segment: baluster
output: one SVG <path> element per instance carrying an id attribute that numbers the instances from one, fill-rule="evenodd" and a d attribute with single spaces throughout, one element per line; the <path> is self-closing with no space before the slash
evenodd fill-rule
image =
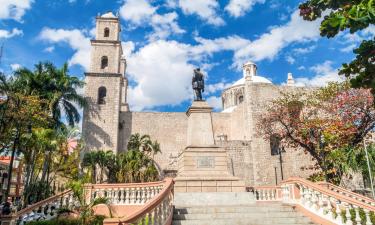
<path id="1" fill-rule="evenodd" d="M 151 198 L 151 191 L 150 187 L 146 187 L 147 189 L 147 200 L 148 202 Z"/>
<path id="2" fill-rule="evenodd" d="M 350 205 L 349 204 L 345 204 L 345 208 L 346 212 L 345 216 L 347 220 L 346 223 L 348 225 L 353 225 L 353 223 L 351 219 L 350 209 Z"/>
<path id="3" fill-rule="evenodd" d="M 261 191 L 261 200 L 265 200 L 265 192 L 262 188 L 260 191 Z"/>
<path id="4" fill-rule="evenodd" d="M 124 192 L 124 188 L 120 188 L 118 192 L 119 205 L 120 204 L 124 204 L 125 203 Z"/>
<path id="5" fill-rule="evenodd" d="M 317 212 L 318 210 L 319 214 L 323 216 L 324 214 L 324 203 L 322 194 L 319 191 L 317 194 L 318 205 L 317 203 L 318 208 L 317 206 Z"/>
<path id="6" fill-rule="evenodd" d="M 140 206 L 143 202 L 143 189 L 144 188 L 140 187 L 138 189 L 137 187 L 138 193 L 138 200 L 137 202 Z"/>
<path id="7" fill-rule="evenodd" d="M 131 188 L 130 191 L 130 204 L 133 205 L 135 204 L 136 197 L 135 194 L 135 188 Z"/>
<path id="8" fill-rule="evenodd" d="M 113 201 L 111 202 L 114 204 L 118 204 L 119 202 L 119 198 L 118 200 L 119 194 L 119 190 L 118 188 L 114 188 L 112 191 L 112 197 Z"/>
<path id="9" fill-rule="evenodd" d="M 365 209 L 364 212 L 365 212 L 366 220 L 366 225 L 373 225 L 371 220 L 370 217 L 370 211 L 367 209 Z"/>
<path id="10" fill-rule="evenodd" d="M 358 206 L 354 206 L 355 214 L 355 219 L 356 225 L 361 225 L 361 220 L 359 212 L 359 207 Z"/>
<path id="11" fill-rule="evenodd" d="M 130 188 L 125 188 L 124 197 L 125 195 L 125 204 L 128 205 L 130 204 Z"/>
<path id="12" fill-rule="evenodd" d="M 341 203 L 339 200 L 336 200 L 336 215 L 337 213 L 336 221 L 339 223 L 344 224 L 345 219 L 341 212 L 341 207 L 340 209 Z"/>
<path id="13" fill-rule="evenodd" d="M 158 207 L 155 207 L 154 210 L 153 224 L 156 225 L 158 225 L 158 218 L 159 216 Z"/>
<path id="14" fill-rule="evenodd" d="M 275 200 L 276 199 L 275 196 L 275 191 L 273 188 L 271 191 L 271 200 Z"/>
<path id="15" fill-rule="evenodd" d="M 334 199 L 328 196 L 325 196 L 325 197 L 327 201 L 327 215 L 329 219 L 335 219 L 334 216 L 333 212 L 332 211 L 333 207 L 332 206 L 332 201 L 330 200 L 334 200 Z"/>
<path id="16" fill-rule="evenodd" d="M 164 213 L 162 208 L 162 204 L 160 204 L 157 206 L 159 214 L 158 217 L 158 224 L 160 224 L 161 225 L 163 221 L 164 218 L 163 217 Z"/>
<path id="17" fill-rule="evenodd" d="M 144 204 L 146 203 L 146 188 L 145 187 L 141 187 L 141 202 L 139 203 Z"/>

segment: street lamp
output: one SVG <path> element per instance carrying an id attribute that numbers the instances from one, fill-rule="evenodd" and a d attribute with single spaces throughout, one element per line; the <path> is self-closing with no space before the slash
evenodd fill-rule
<path id="1" fill-rule="evenodd" d="M 368 153 L 367 148 L 366 140 L 364 138 L 363 141 L 364 147 L 367 163 L 370 178 L 370 182 L 372 194 L 373 198 L 375 199 L 374 187 L 373 183 L 373 179 L 370 165 Z"/>
<path id="2" fill-rule="evenodd" d="M 280 149 L 279 147 L 279 152 L 278 150 L 279 156 L 280 169 L 281 175 L 281 180 L 284 180 L 283 167 L 282 153 L 285 153 L 286 152 L 284 147 L 283 145 Z"/>

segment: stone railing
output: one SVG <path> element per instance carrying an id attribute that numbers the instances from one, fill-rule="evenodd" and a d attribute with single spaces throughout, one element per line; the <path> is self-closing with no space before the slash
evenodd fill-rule
<path id="1" fill-rule="evenodd" d="M 255 196 L 257 201 L 280 201 L 282 198 L 281 187 L 277 186 L 258 186 L 253 189 L 252 192 L 254 192 Z"/>
<path id="2" fill-rule="evenodd" d="M 294 204 L 298 206 L 297 208 L 306 214 L 316 222 L 320 224 L 346 224 L 350 225 L 355 224 L 359 225 L 362 224 L 370 225 L 374 224 L 370 218 L 370 214 L 375 212 L 374 200 L 368 198 L 333 185 L 325 183 L 315 183 L 299 178 L 289 178 L 281 183 L 280 187 L 281 189 L 281 195 L 278 199 L 284 203 Z M 275 187 L 277 190 L 279 187 Z M 261 201 L 262 199 L 257 200 Z"/>
<path id="3" fill-rule="evenodd" d="M 168 179 L 158 182 L 122 184 L 86 184 L 84 191 L 87 204 L 99 197 L 104 197 L 108 199 L 111 207 L 114 206 L 121 210 L 130 208 L 130 216 L 126 215 L 126 219 L 120 218 L 110 218 L 105 220 L 104 224 L 131 224 L 143 221 L 143 224 L 160 224 L 164 225 L 171 224 L 172 215 L 173 191 L 173 179 Z M 58 210 L 63 208 L 70 209 L 79 204 L 74 198 L 72 192 L 68 190 L 39 202 L 17 212 L 9 216 L 4 216 L 0 217 L 0 225 L 22 225 L 29 221 L 42 220 L 48 220 L 56 217 Z"/>
<path id="4" fill-rule="evenodd" d="M 152 185 L 144 187 L 145 193 L 147 193 L 145 198 L 149 200 L 142 208 L 134 212 L 130 215 L 123 218 L 109 218 L 104 220 L 103 225 L 128 225 L 132 224 L 153 225 L 170 225 L 172 221 L 173 211 L 173 207 L 174 183 L 172 179 L 169 178 L 160 183 L 155 183 Z M 149 192 L 151 187 L 151 190 L 160 190 L 157 194 L 150 198 L 146 197 Z M 143 201 L 133 197 L 128 201 L 138 204 L 137 201 Z M 120 198 L 116 197 L 114 201 L 116 201 Z M 154 191 L 151 191 L 151 195 L 153 195 Z M 142 191 L 140 196 L 143 196 Z"/>
<path id="5" fill-rule="evenodd" d="M 157 195 L 162 191 L 165 183 L 164 180 L 160 182 L 140 183 L 118 184 L 103 184 L 85 185 L 86 196 L 91 200 L 99 197 L 103 197 L 107 198 L 112 205 L 143 205 Z"/>
<path id="6" fill-rule="evenodd" d="M 371 198 L 365 196 L 348 190 L 346 189 L 335 185 L 327 182 L 318 182 L 319 185 L 327 188 L 328 189 L 333 191 L 342 195 L 349 196 L 347 197 L 353 198 L 362 202 L 368 204 L 375 206 L 375 200 Z"/>
<path id="7" fill-rule="evenodd" d="M 53 218 L 57 216 L 57 211 L 62 208 L 68 208 L 73 205 L 74 205 L 74 201 L 73 194 L 70 190 L 68 190 L 51 197 L 29 206 L 28 207 L 8 216 L 1 216 L 0 219 L 1 225 L 22 225 L 29 221 L 40 220 L 48 220 Z"/>

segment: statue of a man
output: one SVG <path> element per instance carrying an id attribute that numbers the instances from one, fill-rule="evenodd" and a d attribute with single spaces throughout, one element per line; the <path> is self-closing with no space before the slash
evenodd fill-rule
<path id="1" fill-rule="evenodd" d="M 195 92 L 195 100 L 198 101 L 202 101 L 202 92 L 204 92 L 204 76 L 200 70 L 200 68 L 196 68 L 195 70 L 194 68 L 194 74 L 192 80 L 192 87 Z"/>

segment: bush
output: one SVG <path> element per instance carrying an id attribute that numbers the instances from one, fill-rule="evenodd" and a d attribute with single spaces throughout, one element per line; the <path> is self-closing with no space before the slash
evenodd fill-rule
<path id="1" fill-rule="evenodd" d="M 27 221 L 26 225 L 80 225 L 81 223 L 79 219 L 55 219 L 53 220 L 36 221 L 28 222 Z"/>

